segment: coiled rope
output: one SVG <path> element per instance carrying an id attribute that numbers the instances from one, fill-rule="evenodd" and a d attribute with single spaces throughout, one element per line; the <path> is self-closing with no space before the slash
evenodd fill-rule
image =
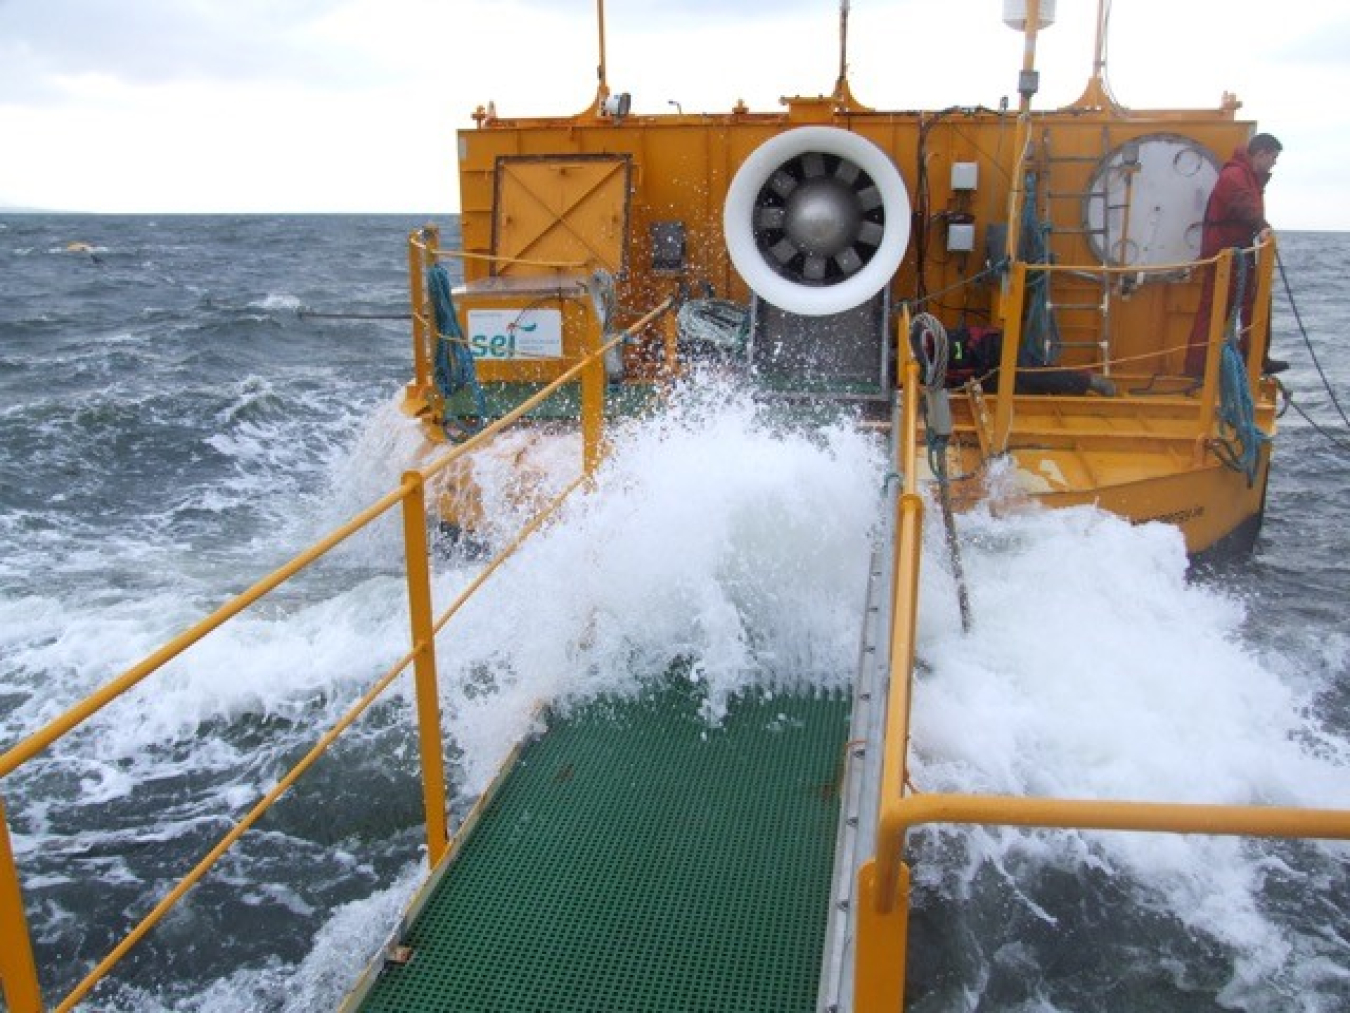
<path id="1" fill-rule="evenodd" d="M 715 298 L 689 299 L 681 304 L 677 312 L 677 332 L 681 343 L 713 349 L 727 353 L 739 354 L 744 350 L 750 327 L 749 311 L 745 306 L 728 300 Z"/>
<path id="2" fill-rule="evenodd" d="M 475 360 L 458 321 L 451 292 L 452 287 L 448 271 L 443 264 L 437 263 L 428 270 L 428 289 L 431 299 L 437 338 L 433 362 L 433 379 L 446 405 L 442 427 L 448 439 L 458 443 L 477 432 L 485 425 L 487 412 L 486 397 L 476 375 Z M 466 388 L 470 391 L 477 415 L 475 420 L 452 424 L 449 417 L 450 399 Z"/>
<path id="3" fill-rule="evenodd" d="M 916 359 L 921 364 L 924 400 L 926 449 L 930 468 L 937 479 L 939 500 L 943 518 L 946 541 L 956 585 L 963 632 L 969 632 L 971 623 L 969 596 L 964 574 L 951 499 L 946 456 L 953 428 L 949 396 L 945 383 L 950 347 L 949 337 L 941 321 L 931 314 L 921 312 L 912 319 L 910 334 L 911 346 Z"/>

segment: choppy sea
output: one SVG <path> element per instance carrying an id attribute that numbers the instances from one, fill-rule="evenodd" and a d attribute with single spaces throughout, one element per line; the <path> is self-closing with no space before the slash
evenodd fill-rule
<path id="1" fill-rule="evenodd" d="M 417 433 L 395 406 L 410 369 L 404 238 L 422 219 L 391 217 L 136 217 L 0 215 L 0 750 L 4 750 L 383 494 L 416 459 Z M 960 521 L 975 622 L 963 635 L 938 531 L 926 553 L 914 730 L 918 787 L 1025 794 L 1350 807 L 1350 435 L 1328 392 L 1350 402 L 1346 234 L 1286 234 L 1281 253 L 1294 300 L 1276 294 L 1276 353 L 1292 362 L 1264 529 L 1253 555 L 1213 570 L 1190 569 L 1174 530 L 1131 526 L 1090 509 Z M 882 447 L 847 426 L 810 434 L 782 431 L 744 391 L 690 392 L 666 416 L 625 427 L 601 481 L 453 623 L 439 650 L 457 813 L 483 788 L 507 745 L 530 730 L 535 702 L 643 689 L 681 660 L 704 680 L 712 707 L 743 689 L 792 677 L 836 686 L 851 674 L 869 546 L 886 468 Z M 67 991 L 408 645 L 399 533 L 382 523 L 0 782 L 46 996 Z M 916 890 L 909 1008 L 922 1011 L 1334 1011 L 1350 1009 L 1350 845 L 947 828 L 911 838 Z M 100 1011 L 331 1010 L 390 931 L 420 877 L 423 836 L 410 689 L 401 683 L 140 945 L 83 1007 Z M 433 582 L 442 604 L 474 574 L 460 555 L 437 553 Z"/>

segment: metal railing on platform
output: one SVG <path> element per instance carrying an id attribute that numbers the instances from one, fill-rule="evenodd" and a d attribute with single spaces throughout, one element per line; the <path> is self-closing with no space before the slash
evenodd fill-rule
<path id="1" fill-rule="evenodd" d="M 582 356 L 542 390 L 424 468 L 405 472 L 398 487 L 347 522 L 37 731 L 0 754 L 0 780 L 16 771 L 108 705 L 268 594 L 395 507 L 401 508 L 412 645 L 267 793 L 263 796 L 53 1009 L 69 1010 L 86 997 L 109 972 L 375 701 L 411 665 L 414 675 L 428 862 L 433 868 L 448 848 L 447 797 L 435 654 L 435 637 L 485 581 L 556 512 L 574 490 L 591 478 L 602 457 L 605 387 L 604 356 L 670 308 L 669 299 L 624 330 L 609 337 L 593 327 Z M 428 556 L 426 490 L 429 482 L 460 460 L 486 447 L 493 439 L 565 387 L 579 381 L 581 386 L 582 459 L 578 475 L 502 548 L 439 617 L 434 617 Z M 2 795 L 0 797 L 0 989 L 10 1013 L 37 1013 L 45 1007 Z M 428 350 L 437 336 L 425 305 L 424 270 L 438 255 L 433 237 L 414 235 L 409 248 L 415 323 L 415 382 L 427 383 L 430 373 Z"/>
<path id="2" fill-rule="evenodd" d="M 1212 438 L 1217 435 L 1219 423 L 1215 409 L 1220 389 L 1220 361 L 1230 310 L 1230 281 L 1236 270 L 1237 253 L 1227 248 L 1214 257 L 1190 263 L 1119 267 L 1045 264 L 1030 264 L 1019 260 L 1010 265 L 1005 312 L 1008 325 L 1002 344 L 992 442 L 997 453 L 1007 449 L 1013 427 L 1015 374 L 1047 367 L 1018 366 L 1018 356 L 1023 340 L 1024 300 L 1032 275 L 1039 273 L 1089 273 L 1138 280 L 1154 275 L 1166 278 L 1197 270 L 1215 273 L 1205 346 L 1204 374 L 1198 378 L 1197 437 Z M 1244 321 L 1248 383 L 1251 397 L 1255 400 L 1269 344 L 1274 270 L 1277 255 L 1275 239 L 1270 236 L 1240 255 L 1252 258 L 1256 276 L 1250 323 Z M 1162 348 L 1130 359 L 1111 358 L 1082 366 L 1108 371 L 1136 366 L 1148 360 L 1151 372 L 1158 372 L 1159 361 L 1186 351 L 1188 344 Z M 1101 344 L 1110 344 L 1104 335 Z"/>
<path id="3" fill-rule="evenodd" d="M 874 855 L 858 870 L 854 978 L 854 1013 L 895 1013 L 904 1007 L 911 874 L 903 856 L 908 830 L 927 823 L 959 823 L 1027 827 L 1350 840 L 1350 811 L 1284 807 L 1188 804 L 923 793 L 912 786 L 907 765 L 918 614 L 917 604 L 924 509 L 916 472 L 919 379 L 907 339 L 897 341 L 897 359 L 903 361 L 902 416 L 896 460 L 904 485 L 896 504 L 889 665 L 879 811 Z M 1233 254 L 1226 250 L 1217 260 L 1216 294 L 1207 371 L 1207 387 L 1214 386 L 1228 273 Z M 1255 325 L 1268 326 L 1268 298 L 1273 245 L 1262 246 L 1257 304 Z M 1017 344 L 1015 332 L 1004 345 L 1004 377 L 1011 374 L 1008 350 Z M 1259 363 L 1264 343 L 1255 339 L 1248 353 L 1251 364 Z M 909 321 L 906 313 L 899 335 L 908 336 Z"/>

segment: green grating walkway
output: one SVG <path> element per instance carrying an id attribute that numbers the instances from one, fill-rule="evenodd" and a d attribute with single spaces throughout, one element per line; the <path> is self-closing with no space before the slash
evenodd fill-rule
<path id="1" fill-rule="evenodd" d="M 698 714 L 694 694 L 686 686 L 634 701 L 602 701 L 551 723 L 547 733 L 524 750 L 456 859 L 401 941 L 413 952 L 408 964 L 387 964 L 359 1010 L 525 1013 L 693 1013 L 733 1011 L 810 1012 L 816 1001 L 838 809 L 836 789 L 848 729 L 849 702 L 845 694 L 740 699 L 720 726 L 711 728 Z"/>

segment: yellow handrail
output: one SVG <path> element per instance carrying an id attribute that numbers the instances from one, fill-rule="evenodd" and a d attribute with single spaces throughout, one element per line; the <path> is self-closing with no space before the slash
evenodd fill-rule
<path id="1" fill-rule="evenodd" d="M 0 779 L 8 775 L 165 664 L 335 547 L 384 513 L 405 495 L 405 487 L 401 486 L 243 592 L 62 714 L 0 755 Z"/>
<path id="2" fill-rule="evenodd" d="M 902 362 L 901 433 L 894 437 L 895 465 L 902 477 L 902 488 L 895 507 L 889 666 L 880 785 L 883 815 L 887 799 L 900 797 L 908 777 L 907 765 L 912 677 L 916 645 L 918 595 L 924 506 L 917 485 L 918 405 L 920 398 L 919 368 L 909 345 L 910 319 L 907 307 L 901 316 L 896 347 L 897 361 Z M 898 1011 L 903 996 L 904 958 L 907 942 L 907 910 L 896 898 L 908 898 L 908 872 L 901 855 L 903 840 L 879 823 L 874 856 L 858 869 L 856 916 L 858 920 L 854 972 L 855 1004 L 858 1010 Z"/>
<path id="3" fill-rule="evenodd" d="M 1281 807 L 1039 798 L 920 793 L 910 788 L 907 767 L 911 699 L 917 625 L 917 605 L 923 506 L 916 487 L 918 373 L 905 340 L 897 345 L 897 357 L 904 362 L 902 397 L 904 412 L 896 452 L 905 485 L 896 505 L 889 654 L 890 659 L 875 854 L 858 868 L 854 978 L 855 1013 L 894 1013 L 904 1006 L 910 872 L 902 857 L 906 834 L 913 826 L 937 822 L 1057 828 L 1304 838 L 1350 839 L 1350 811 Z M 1020 329 L 1020 297 L 1029 265 L 1013 263 L 1011 305 L 1016 305 L 1004 344 L 1003 379 L 1011 376 Z M 1268 301 L 1274 252 L 1273 241 L 1257 245 L 1259 279 L 1253 329 L 1268 326 Z M 1205 263 L 1216 265 L 1215 322 L 1225 317 L 1227 277 L 1234 254 L 1224 251 Z M 1212 397 L 1219 343 L 1212 339 L 1205 392 Z M 998 431 L 1006 437 L 1012 398 L 1000 398 L 1002 423 Z M 1259 334 L 1251 340 L 1249 367 L 1254 366 L 1264 348 Z M 908 311 L 902 317 L 903 334 L 908 334 Z M 1037 270 L 1071 270 L 1055 264 Z"/>
<path id="4" fill-rule="evenodd" d="M 67 1011 L 79 1003 L 258 819 L 280 798 L 411 663 L 414 669 L 429 863 L 434 866 L 448 848 L 444 763 L 434 652 L 435 637 L 483 583 L 545 523 L 583 482 L 592 477 L 600 458 L 603 418 L 603 356 L 609 349 L 631 337 L 674 304 L 670 298 L 604 344 L 587 352 L 578 362 L 513 411 L 420 470 L 408 471 L 394 490 L 68 710 L 0 755 L 0 777 L 8 775 L 179 655 L 398 504 L 402 505 L 412 649 L 395 663 L 221 839 L 54 1008 Z M 427 562 L 425 486 L 428 480 L 457 460 L 486 446 L 494 437 L 580 375 L 582 383 L 583 456 L 579 475 L 548 503 L 493 558 L 439 617 L 433 620 L 429 569 Z M 11 1013 L 38 1013 L 44 1008 L 4 805 L 0 797 L 0 961 L 0 988 Z M 420 253 L 409 252 L 413 292 L 422 294 Z"/>
<path id="5" fill-rule="evenodd" d="M 1218 369 L 1228 311 L 1227 299 L 1234 256 L 1232 249 L 1224 249 L 1214 256 L 1190 262 L 1129 266 L 1057 264 L 1030 264 L 1016 259 L 1011 263 L 1003 303 L 1004 330 L 999 371 L 993 445 L 999 453 L 1006 451 L 1012 430 L 1016 375 L 1021 368 L 1016 364 L 1021 343 L 1026 288 L 1030 272 L 1136 276 L 1151 274 L 1174 274 L 1199 268 L 1215 271 L 1204 377 L 1200 392 L 1198 419 L 1205 434 L 1212 436 L 1218 424 L 1214 410 L 1218 397 Z M 1270 309 L 1276 241 L 1272 233 L 1248 250 L 1256 255 L 1256 291 L 1248 353 L 1248 371 L 1253 399 L 1257 394 L 1261 365 L 1269 343 Z"/>

